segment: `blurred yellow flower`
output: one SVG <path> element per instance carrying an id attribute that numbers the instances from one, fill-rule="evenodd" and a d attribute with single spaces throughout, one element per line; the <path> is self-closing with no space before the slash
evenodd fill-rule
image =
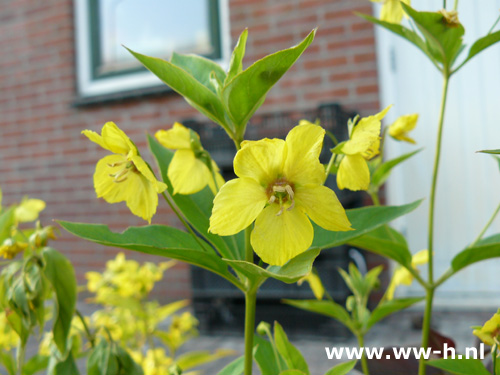
<path id="1" fill-rule="evenodd" d="M 38 217 L 40 212 L 45 209 L 46 205 L 44 201 L 39 199 L 32 199 L 24 198 L 21 202 L 15 209 L 14 213 L 15 221 L 19 223 L 35 221 Z"/>
<path id="2" fill-rule="evenodd" d="M 400 3 L 404 3 L 411 6 L 411 0 L 369 0 L 378 3 L 383 3 L 380 15 L 380 19 L 387 22 L 399 24 L 401 21 L 405 13 Z"/>
<path id="3" fill-rule="evenodd" d="M 112 122 L 107 122 L 103 127 L 100 135 L 95 132 L 88 130 L 81 132 L 93 142 L 114 153 L 101 159 L 97 164 L 94 176 L 94 186 L 98 198 L 102 197 L 109 203 L 115 203 L 125 201 L 132 213 L 150 222 L 158 207 L 158 194 L 163 192 L 167 187 L 164 183 L 157 180 L 150 168 L 142 158 L 133 142 Z"/>
<path id="4" fill-rule="evenodd" d="M 325 289 L 318 274 L 313 270 L 307 275 L 298 281 L 297 283 L 299 286 L 303 284 L 304 281 L 308 282 L 309 285 L 316 299 L 321 300 L 322 300 L 325 294 Z"/>
<path id="5" fill-rule="evenodd" d="M 367 190 L 370 183 L 370 172 L 366 161 L 379 154 L 380 140 L 381 121 L 391 107 L 389 106 L 376 115 L 363 118 L 354 126 L 351 132 L 349 140 L 345 142 L 341 150 L 344 156 L 340 163 L 337 175 L 337 185 L 341 190 L 346 188 L 353 191 L 362 190 Z"/>
<path id="6" fill-rule="evenodd" d="M 257 141 L 244 141 L 234 160 L 234 172 L 239 177 L 226 183 L 215 197 L 209 231 L 224 236 L 236 234 L 256 221 L 251 236 L 251 243 L 254 250 L 263 261 L 271 265 L 282 265 L 294 257 L 308 249 L 312 243 L 314 231 L 310 220 L 329 231 L 344 231 L 351 230 L 351 225 L 342 206 L 332 190 L 324 186 L 325 170 L 318 158 L 322 148 L 325 129 L 306 121 L 291 130 L 284 141 L 280 139 L 265 139 Z"/>
<path id="7" fill-rule="evenodd" d="M 419 116 L 418 114 L 410 114 L 401 116 L 392 124 L 388 128 L 388 132 L 391 137 L 399 141 L 405 141 L 416 145 L 416 141 L 408 136 L 408 133 L 416 127 Z"/>
<path id="8" fill-rule="evenodd" d="M 7 238 L 0 246 L 0 256 L 4 257 L 6 259 L 12 259 L 19 253 L 24 251 L 28 246 L 28 244 L 23 242 L 19 242 L 14 240 L 10 238 Z"/>
<path id="9" fill-rule="evenodd" d="M 500 335 L 500 308 L 498 312 L 493 315 L 491 319 L 486 322 L 483 326 L 474 330 L 473 333 L 476 336 L 487 345 L 492 346 L 495 344 L 500 345 L 499 339 Z"/>
<path id="10" fill-rule="evenodd" d="M 4 312 L 0 312 L 0 349 L 7 351 L 9 351 L 13 348 L 17 346 L 19 338 L 15 331 L 12 329 L 7 320 L 6 313 Z"/>
<path id="11" fill-rule="evenodd" d="M 400 266 L 395 272 L 388 287 L 385 295 L 388 300 L 393 300 L 396 288 L 400 285 L 409 285 L 413 282 L 414 276 L 404 267 Z M 429 254 L 428 250 L 422 250 L 414 255 L 413 255 L 411 264 L 412 268 L 418 271 L 417 267 L 424 264 L 428 263 L 429 259 Z"/>
<path id="12" fill-rule="evenodd" d="M 176 122 L 170 130 L 160 130 L 154 135 L 160 143 L 167 148 L 177 150 L 174 155 L 170 163 L 168 170 L 168 177 L 172 184 L 174 190 L 174 194 L 193 194 L 202 190 L 208 185 L 215 195 L 219 189 L 225 182 L 222 176 L 220 175 L 218 166 L 211 160 L 206 152 L 202 147 L 198 135 L 192 130 L 185 127 L 181 124 Z M 207 164 L 211 161 L 214 176 Z M 216 183 L 213 181 L 215 176 Z"/>

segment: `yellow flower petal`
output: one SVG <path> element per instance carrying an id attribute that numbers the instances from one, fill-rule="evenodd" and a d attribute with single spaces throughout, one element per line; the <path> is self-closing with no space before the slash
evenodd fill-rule
<path id="1" fill-rule="evenodd" d="M 156 212 L 158 204 L 158 195 L 156 186 L 143 175 L 138 173 L 130 173 L 126 183 L 126 192 L 125 199 L 128 207 L 133 214 L 142 218 L 150 223 L 152 218 Z"/>
<path id="2" fill-rule="evenodd" d="M 340 164 L 337 174 L 337 184 L 340 190 L 346 188 L 354 191 L 361 190 L 367 190 L 370 182 L 370 174 L 366 160 L 359 154 L 357 155 L 345 155 Z"/>
<path id="3" fill-rule="evenodd" d="M 352 155 L 365 152 L 372 147 L 375 142 L 379 139 L 381 127 L 381 120 L 389 110 L 391 106 L 389 106 L 376 115 L 363 118 L 355 125 L 350 138 L 344 145 L 342 149 L 343 154 Z"/>
<path id="4" fill-rule="evenodd" d="M 396 289 L 400 285 L 410 285 L 413 281 L 413 276 L 407 269 L 403 267 L 398 267 L 395 272 L 393 276 L 387 289 L 385 295 L 388 300 L 392 300 Z"/>
<path id="5" fill-rule="evenodd" d="M 37 199 L 24 199 L 16 208 L 14 213 L 15 219 L 18 223 L 35 221 L 38 217 L 40 212 L 45 209 L 46 205 L 44 201 Z"/>
<path id="6" fill-rule="evenodd" d="M 291 259 L 308 249 L 312 243 L 314 232 L 312 225 L 307 217 L 302 211 L 297 209 L 285 210 L 278 216 L 280 209 L 279 205 L 271 204 L 265 208 L 256 220 L 254 229 L 251 235 L 251 243 L 254 250 L 264 263 L 281 266 Z"/>
<path id="7" fill-rule="evenodd" d="M 427 264 L 429 261 L 429 252 L 426 248 L 426 250 L 422 250 L 413 255 L 411 264 L 413 268 L 416 268 L 417 266 Z"/>
<path id="8" fill-rule="evenodd" d="M 187 150 L 182 149 L 176 151 L 168 168 L 168 177 L 172 184 L 174 190 L 174 194 L 193 194 L 200 191 L 207 186 L 208 180 L 212 178 L 208 167 L 200 160 L 196 158 L 194 152 L 189 149 Z"/>
<path id="9" fill-rule="evenodd" d="M 214 200 L 214 205 L 210 221 L 210 226 L 209 231 L 213 233 L 225 236 L 235 234 L 248 227 L 263 210 L 268 200 L 265 190 L 259 183 L 250 178 L 237 178 L 224 184 Z"/>
<path id="10" fill-rule="evenodd" d="M 189 129 L 185 127 L 176 121 L 170 130 L 160 130 L 156 132 L 155 136 L 160 143 L 165 147 L 171 149 L 191 149 L 191 137 Z"/>
<path id="11" fill-rule="evenodd" d="M 492 346 L 494 345 L 495 341 L 500 335 L 500 315 L 498 312 L 493 315 L 493 317 L 486 322 L 481 329 L 477 329 L 473 331 L 473 334 L 477 336 L 480 339 L 486 344 Z"/>
<path id="12" fill-rule="evenodd" d="M 139 172 L 149 181 L 153 184 L 155 189 L 157 193 L 161 193 L 166 190 L 167 186 L 164 182 L 158 181 L 148 165 L 139 155 L 135 155 L 130 158 Z"/>
<path id="13" fill-rule="evenodd" d="M 266 139 L 256 141 L 246 141 L 242 143 L 242 147 L 237 153 L 234 160 L 234 168 L 235 174 L 239 177 L 244 177 L 251 178 L 259 182 L 262 186 L 266 186 L 275 180 L 279 174 L 283 171 L 284 153 L 284 149 L 285 141 L 278 139 Z"/>
<path id="14" fill-rule="evenodd" d="M 352 230 L 351 226 L 344 209 L 335 194 L 332 190 L 322 185 L 317 186 L 300 187 L 296 189 L 295 199 L 296 201 L 296 207 L 303 209 L 310 219 L 323 228 L 332 231 L 345 231 Z"/>
<path id="15" fill-rule="evenodd" d="M 404 12 L 400 0 L 386 0 L 381 10 L 380 19 L 387 22 L 399 24 L 403 18 Z M 411 0 L 403 0 L 401 1 L 409 5 Z"/>
<path id="16" fill-rule="evenodd" d="M 298 281 L 297 283 L 300 287 L 304 281 L 308 282 L 309 285 L 314 295 L 317 300 L 322 300 L 325 294 L 325 288 L 321 281 L 321 280 L 318 274 L 313 270 L 307 275 Z"/>
<path id="17" fill-rule="evenodd" d="M 394 123 L 389 126 L 388 132 L 390 136 L 397 140 L 404 141 L 415 144 L 416 142 L 406 134 L 416 127 L 419 115 L 417 114 L 411 114 L 409 115 L 400 116 Z"/>
<path id="18" fill-rule="evenodd" d="M 87 130 L 82 131 L 82 134 L 86 135 L 91 141 L 101 146 L 101 147 L 114 153 L 127 155 L 131 150 L 135 154 L 137 154 L 137 150 L 135 146 L 128 137 L 117 125 L 112 122 L 107 122 L 103 127 L 100 135 L 93 131 Z"/>
<path id="19" fill-rule="evenodd" d="M 286 157 L 284 167 L 284 174 L 288 180 L 300 185 L 311 184 L 323 184 L 325 177 L 325 170 L 323 166 L 319 161 L 319 156 L 321 152 L 322 148 L 325 131 L 322 127 L 314 124 L 302 121 L 301 124 L 293 128 L 288 134 L 286 138 Z"/>

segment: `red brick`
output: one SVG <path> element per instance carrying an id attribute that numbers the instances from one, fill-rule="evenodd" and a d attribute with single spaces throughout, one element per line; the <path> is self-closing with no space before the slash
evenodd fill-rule
<path id="1" fill-rule="evenodd" d="M 313 92 L 305 94 L 305 98 L 309 100 L 314 100 L 321 101 L 328 100 L 337 99 L 340 97 L 344 97 L 348 95 L 348 89 L 344 88 L 340 88 L 342 89 L 337 89 L 325 91 L 321 91 Z"/>

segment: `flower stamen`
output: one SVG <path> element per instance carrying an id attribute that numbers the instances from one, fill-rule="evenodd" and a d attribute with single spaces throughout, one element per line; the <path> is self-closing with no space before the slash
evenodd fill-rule
<path id="1" fill-rule="evenodd" d="M 278 198 L 279 201 L 280 209 L 276 216 L 280 216 L 284 211 L 285 207 L 284 207 L 283 203 L 290 200 L 291 204 L 287 209 L 288 212 L 293 209 L 295 205 L 294 196 L 294 192 L 292 186 L 284 181 L 276 181 L 271 190 L 273 194 L 270 197 L 268 203 L 275 203 Z"/>

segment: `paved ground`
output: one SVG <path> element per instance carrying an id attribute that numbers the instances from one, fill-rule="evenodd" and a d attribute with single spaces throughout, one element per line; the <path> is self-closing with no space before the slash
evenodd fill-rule
<path id="1" fill-rule="evenodd" d="M 417 312 L 406 312 L 387 319 L 382 323 L 374 327 L 366 339 L 365 345 L 370 347 L 377 346 L 402 346 L 407 345 L 418 346 L 420 339 L 420 332 L 411 326 L 421 320 L 421 314 Z M 475 340 L 470 325 L 482 325 L 495 311 L 490 312 L 441 312 L 435 313 L 433 326 L 443 334 L 454 339 L 458 350 L 463 350 L 467 346 L 474 346 Z M 356 346 L 356 341 L 351 338 L 329 338 L 327 332 L 322 332 L 320 337 L 297 335 L 291 335 L 290 339 L 301 351 L 308 362 L 310 367 L 311 375 L 322 375 L 329 369 L 335 365 L 335 361 L 326 359 L 325 346 Z M 212 350 L 216 348 L 224 348 L 236 350 L 240 354 L 243 350 L 243 337 L 226 335 L 200 336 L 189 343 L 189 350 Z M 223 359 L 205 368 L 205 375 L 215 375 L 231 359 Z M 253 374 L 260 374 L 257 369 Z"/>

